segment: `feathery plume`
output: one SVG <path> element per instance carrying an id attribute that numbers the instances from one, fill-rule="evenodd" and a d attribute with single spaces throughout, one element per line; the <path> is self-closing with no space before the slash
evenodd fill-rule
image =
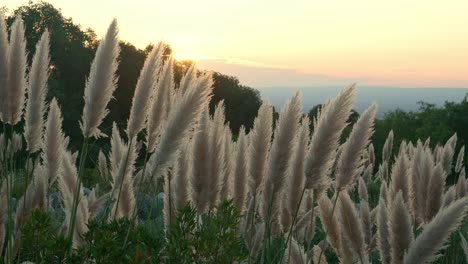
<path id="1" fill-rule="evenodd" d="M 142 69 L 141 69 L 139 78 L 136 85 L 132 102 L 129 119 L 127 123 L 127 133 L 129 138 L 133 138 L 144 128 L 148 112 L 149 102 L 150 96 L 148 96 L 156 82 L 158 73 L 159 73 L 162 62 L 162 56 L 166 45 L 161 42 L 155 46 L 149 54 L 145 61 Z"/>
<path id="2" fill-rule="evenodd" d="M 358 189 L 359 196 L 361 201 L 368 201 L 368 193 L 366 184 L 364 180 L 360 177 L 358 181 L 359 182 Z"/>
<path id="3" fill-rule="evenodd" d="M 3 116 L 4 106 L 6 102 L 7 98 L 7 87 L 8 65 L 8 48 L 9 50 L 8 41 L 8 35 L 7 31 L 6 22 L 2 14 L 0 14 L 0 120 L 4 120 Z"/>
<path id="4" fill-rule="evenodd" d="M 63 229 L 65 234 L 69 232 L 69 225 L 72 217 L 74 193 L 76 190 L 78 174 L 74 159 L 69 151 L 64 150 L 62 155 L 63 159 L 63 172 L 59 174 L 58 183 L 62 205 L 65 212 L 65 219 Z M 88 200 L 83 197 L 83 191 L 80 191 L 78 198 L 78 203 L 74 226 L 72 242 L 73 242 L 73 247 L 76 248 L 84 243 L 84 235 L 88 230 L 87 224 L 90 216 L 88 209 Z M 81 187 L 80 190 L 84 190 Z"/>
<path id="5" fill-rule="evenodd" d="M 456 194 L 455 186 L 452 186 L 448 188 L 448 189 L 445 193 L 443 198 L 443 202 L 441 208 L 447 207 L 448 206 L 455 200 Z"/>
<path id="6" fill-rule="evenodd" d="M 285 194 L 287 198 L 288 203 L 287 207 L 291 209 L 291 214 L 295 213 L 296 209 L 300 202 L 302 189 L 303 189 L 305 176 L 304 173 L 304 168 L 305 156 L 308 149 L 309 137 L 309 128 L 310 122 L 308 117 L 303 117 L 301 126 L 296 136 L 293 152 L 293 156 L 289 169 L 288 176 L 289 180 L 285 188 L 287 190 Z"/>
<path id="7" fill-rule="evenodd" d="M 408 173 L 409 167 L 409 162 L 407 158 L 405 153 L 400 152 L 397 157 L 392 167 L 391 175 L 390 190 L 390 198 L 393 200 L 398 192 L 401 191 L 405 202 L 408 203 L 409 201 L 409 183 L 408 179 L 409 177 Z"/>
<path id="8" fill-rule="evenodd" d="M 365 169 L 362 174 L 362 178 L 366 181 L 364 182 L 370 182 L 371 178 L 372 180 L 373 174 L 373 169 L 374 169 L 372 164 L 369 164 Z"/>
<path id="9" fill-rule="evenodd" d="M 449 206 L 439 211 L 439 213 L 427 224 L 422 232 L 411 244 L 407 253 L 404 258 L 404 264 L 414 263 L 428 263 L 436 260 L 438 256 L 435 254 L 443 247 L 445 242 L 451 233 L 458 228 L 466 214 L 468 203 L 468 198 L 463 198 L 454 202 Z"/>
<path id="10" fill-rule="evenodd" d="M 365 242 L 368 246 L 368 248 L 371 244 L 372 240 L 372 230 L 373 224 L 372 222 L 370 209 L 369 202 L 365 200 L 361 200 L 360 205 L 360 212 L 362 229 L 364 234 Z"/>
<path id="11" fill-rule="evenodd" d="M 222 180 L 220 196 L 220 200 L 226 200 L 231 194 L 229 193 L 231 189 L 232 181 L 232 177 L 235 167 L 234 160 L 231 156 L 234 151 L 235 145 L 232 139 L 232 134 L 230 129 L 228 125 L 225 125 L 224 138 L 224 148 L 225 170 L 224 168 L 225 173 Z"/>
<path id="12" fill-rule="evenodd" d="M 167 111 L 169 108 L 168 104 L 171 104 L 169 100 L 167 100 L 167 96 L 172 93 L 174 85 L 173 60 L 170 56 L 165 64 L 156 85 L 153 89 L 149 108 L 147 124 L 146 128 L 147 132 L 146 142 L 148 150 L 151 154 L 155 150 L 161 131 L 164 122 L 166 122 L 169 114 Z"/>
<path id="13" fill-rule="evenodd" d="M 5 90 L 2 113 L 3 113 L 3 121 L 8 124 L 14 125 L 20 121 L 24 105 L 26 82 L 26 69 L 27 65 L 26 50 L 26 41 L 24 35 L 25 31 L 23 21 L 21 16 L 17 16 L 11 28 L 10 41 L 8 49 L 8 64 L 7 87 Z"/>
<path id="14" fill-rule="evenodd" d="M 315 245 L 312 250 L 313 252 L 313 263 L 316 264 L 328 264 L 325 256 L 322 252 L 322 250 L 319 246 Z M 320 258 L 320 263 L 319 261 Z"/>
<path id="15" fill-rule="evenodd" d="M 55 98 L 51 100 L 44 136 L 42 149 L 43 149 L 42 157 L 49 181 L 50 187 L 62 172 L 62 158 L 63 152 L 64 136 L 62 132 L 62 117 L 60 109 L 56 99 Z"/>
<path id="16" fill-rule="evenodd" d="M 370 143 L 368 148 L 369 154 L 369 161 L 372 166 L 375 167 L 375 152 L 373 143 Z"/>
<path id="17" fill-rule="evenodd" d="M 393 130 L 391 130 L 388 135 L 383 147 L 382 158 L 382 160 L 389 162 L 392 153 L 394 136 Z"/>
<path id="18" fill-rule="evenodd" d="M 456 198 L 460 198 L 465 196 L 466 194 L 465 182 L 466 180 L 464 176 L 465 175 L 459 175 L 459 177 L 456 186 Z"/>
<path id="19" fill-rule="evenodd" d="M 391 262 L 391 248 L 389 239 L 390 237 L 390 232 L 388 224 L 387 205 L 383 200 L 380 200 L 377 215 L 377 244 L 379 251 L 380 255 L 380 259 L 383 264 L 387 264 Z"/>
<path id="20" fill-rule="evenodd" d="M 197 72 L 195 63 L 192 63 L 191 65 L 182 78 L 180 82 L 179 90 L 180 90 L 182 94 L 186 92 L 189 88 L 191 84 L 197 77 Z"/>
<path id="21" fill-rule="evenodd" d="M 433 170 L 429 180 L 428 184 L 425 209 L 426 209 L 425 222 L 429 222 L 437 213 L 441 207 L 442 203 L 443 194 L 445 187 L 445 182 L 446 176 L 444 171 L 442 168 L 441 164 L 437 164 Z M 464 187 L 464 181 L 463 184 Z"/>
<path id="22" fill-rule="evenodd" d="M 334 249 L 337 254 L 339 254 L 341 246 L 341 235 L 340 226 L 336 214 L 332 213 L 333 209 L 333 205 L 329 198 L 325 195 L 319 200 L 318 204 L 320 221 L 321 221 L 323 229 L 327 237 L 327 240 Z"/>
<path id="23" fill-rule="evenodd" d="M 459 152 L 456 163 L 455 170 L 458 174 L 460 172 L 462 167 L 463 167 L 464 158 L 465 146 L 462 146 Z"/>
<path id="24" fill-rule="evenodd" d="M 245 203 L 246 191 L 246 182 L 247 168 L 248 170 L 245 154 L 247 147 L 247 138 L 244 127 L 242 126 L 239 132 L 239 136 L 236 145 L 235 157 L 233 179 L 233 202 L 236 207 L 242 212 L 244 208 Z"/>
<path id="25" fill-rule="evenodd" d="M 363 151 L 368 144 L 373 133 L 373 127 L 376 109 L 376 105 L 374 104 L 367 108 L 363 113 L 353 128 L 344 146 L 338 161 L 338 170 L 336 178 L 336 185 L 338 191 L 353 183 L 354 179 L 358 173 L 359 162 Z"/>
<path id="26" fill-rule="evenodd" d="M 101 177 L 104 181 L 108 181 L 108 174 L 107 159 L 103 152 L 100 150 L 99 149 L 98 158 L 98 169 Z"/>
<path id="27" fill-rule="evenodd" d="M 46 29 L 36 47 L 36 52 L 33 58 L 31 68 L 29 73 L 28 92 L 27 90 L 28 95 L 25 114 L 24 136 L 27 144 L 27 149 L 31 154 L 39 150 L 41 146 L 41 142 L 44 119 L 45 103 L 47 91 L 47 83 L 49 75 L 48 67 L 50 62 L 49 51 L 49 34 Z"/>
<path id="28" fill-rule="evenodd" d="M 26 191 L 26 195 L 21 198 L 18 203 L 18 207 L 16 211 L 15 221 L 13 251 L 13 256 L 15 256 L 20 248 L 21 244 L 21 228 L 25 222 L 30 218 L 30 214 L 33 210 L 38 209 L 44 211 L 46 210 L 47 202 L 46 196 L 47 192 L 48 181 L 47 177 L 47 173 L 44 167 L 39 166 L 34 169 L 33 178 L 34 178 L 28 186 Z M 26 196 L 26 202 L 24 200 Z"/>
<path id="29" fill-rule="evenodd" d="M 210 155 L 209 138 L 209 112 L 208 108 L 205 108 L 198 126 L 196 129 L 196 133 L 194 138 L 192 167 L 192 177 L 190 177 L 192 189 L 192 201 L 200 214 L 204 213 L 208 206 L 207 192 L 210 191 L 208 185 L 210 174 L 209 176 Z"/>
<path id="30" fill-rule="evenodd" d="M 175 158 L 177 153 L 184 143 L 189 132 L 209 102 L 212 89 L 212 77 L 208 73 L 199 77 L 181 97 L 171 111 L 165 126 L 161 134 L 161 138 L 154 152 L 148 161 L 146 175 L 151 175 L 150 182 L 154 176 L 159 176 L 161 172 L 165 171 L 170 164 Z M 147 178 L 145 175 L 142 176 Z"/>
<path id="31" fill-rule="evenodd" d="M 327 102 L 322 109 L 320 115 L 317 120 L 314 132 L 311 141 L 309 151 L 306 158 L 305 168 L 306 182 L 307 188 L 317 189 L 332 166 L 338 145 L 338 141 L 344 128 L 346 127 L 348 118 L 351 112 L 352 104 L 354 100 L 355 92 L 355 86 L 353 85 L 344 90 L 335 98 Z"/>
<path id="32" fill-rule="evenodd" d="M 248 160 L 249 176 L 248 180 L 249 190 L 251 194 L 256 196 L 258 189 L 266 174 L 267 168 L 267 162 L 271 143 L 272 131 L 272 108 L 269 102 L 263 102 L 258 111 L 258 114 L 254 121 L 253 129 L 250 132 L 250 140 L 251 142 L 248 149 Z"/>
<path id="33" fill-rule="evenodd" d="M 210 121 L 209 137 L 210 159 L 210 168 L 208 180 L 208 187 L 210 191 L 208 193 L 207 191 L 210 208 L 214 208 L 215 207 L 219 197 L 219 193 L 221 185 L 220 179 L 224 175 L 225 171 L 224 145 L 225 119 L 225 111 L 224 102 L 222 101 L 217 104 L 213 117 Z M 244 185 L 245 187 L 245 174 L 244 177 Z M 246 174 L 246 171 L 243 173 Z M 243 163 L 245 164 L 245 160 Z"/>
<path id="34" fill-rule="evenodd" d="M 285 105 L 280 112 L 275 130 L 268 163 L 267 176 L 264 183 L 262 215 L 266 220 L 269 216 L 271 220 L 278 212 L 279 207 L 278 203 L 279 199 L 282 195 L 280 191 L 284 181 L 292 154 L 294 140 L 301 116 L 302 110 L 301 96 L 297 91 L 293 96 Z"/>
<path id="35" fill-rule="evenodd" d="M 137 155 L 135 144 L 135 140 L 132 140 L 128 143 L 131 145 L 124 144 L 124 151 L 120 161 L 119 160 L 118 169 L 116 175 L 112 176 L 114 180 L 112 185 L 111 196 L 116 202 L 113 209 L 112 216 L 115 219 L 119 219 L 125 217 L 130 218 L 134 208 L 135 204 L 135 200 L 133 186 L 133 180 L 134 166 L 138 153 Z"/>
<path id="36" fill-rule="evenodd" d="M 182 208 L 188 203 L 190 194 L 190 190 L 189 177 L 191 170 L 191 155 L 190 157 L 192 143 L 190 142 L 183 147 L 179 152 L 177 159 L 174 165 L 174 179 L 172 179 L 172 188 L 171 188 L 173 203 L 177 208 Z"/>
<path id="37" fill-rule="evenodd" d="M 360 220 L 356 209 L 353 202 L 349 196 L 347 192 L 342 192 L 339 197 L 339 209 L 340 215 L 339 220 L 341 224 L 341 229 L 344 235 L 344 240 L 347 244 L 360 258 L 361 262 L 365 259 L 367 259 L 366 248 L 364 234 Z"/>
<path id="38" fill-rule="evenodd" d="M 391 256 L 391 264 L 401 264 L 403 260 L 403 256 L 409 247 L 414 238 L 411 221 L 411 216 L 408 210 L 406 205 L 401 191 L 398 191 L 390 207 L 389 220 L 388 225 L 389 235 L 389 240 Z"/>
<path id="39" fill-rule="evenodd" d="M 119 130 L 115 122 L 114 121 L 112 128 L 112 134 L 110 142 L 111 142 L 111 150 L 109 154 L 110 166 L 110 174 L 112 183 L 115 183 L 115 179 L 113 177 L 118 174 L 117 173 L 118 167 L 121 160 L 124 152 L 126 151 L 125 148 L 125 144 L 120 136 Z"/>
<path id="40" fill-rule="evenodd" d="M 84 109 L 80 126 L 85 138 L 94 137 L 98 138 L 104 135 L 98 128 L 109 111 L 106 107 L 111 98 L 113 93 L 116 88 L 117 80 L 116 73 L 118 65 L 117 58 L 119 54 L 118 31 L 117 21 L 114 19 L 109 27 L 105 36 L 100 43 L 97 49 L 95 57 L 91 65 L 90 74 L 86 82 L 84 93 Z"/>
<path id="41" fill-rule="evenodd" d="M 289 244 L 288 243 L 288 248 L 286 249 L 288 253 L 287 263 L 294 264 L 303 264 L 307 263 L 307 257 L 301 245 L 293 238 L 291 238 L 291 240 Z"/>

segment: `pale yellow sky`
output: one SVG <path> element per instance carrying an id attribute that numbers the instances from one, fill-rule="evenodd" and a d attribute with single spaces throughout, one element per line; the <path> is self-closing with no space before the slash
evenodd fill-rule
<path id="1" fill-rule="evenodd" d="M 116 0 L 111 1 L 85 0 L 74 1 L 50 0 L 49 2 L 62 9 L 63 14 L 85 27 L 92 27 L 101 37 L 113 17 L 118 19 L 122 39 L 131 42 L 140 48 L 163 39 L 168 42 L 179 55 L 197 58 L 200 67 L 211 69 L 238 76 L 241 82 L 253 86 L 270 86 L 345 85 L 352 81 L 363 85 L 373 85 L 415 87 L 468 87 L 468 1 L 410 1 L 404 0 L 382 1 L 370 0 L 338 1 L 308 0 L 304 1 L 246 0 L 229 1 L 225 0 L 168 1 L 134 0 L 130 1 Z M 28 1 L 3 0 L 1 4 L 12 9 Z"/>

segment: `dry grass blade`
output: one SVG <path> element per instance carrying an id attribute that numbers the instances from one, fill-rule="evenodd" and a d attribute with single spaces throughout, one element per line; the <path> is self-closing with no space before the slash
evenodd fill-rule
<path id="1" fill-rule="evenodd" d="M 452 232 L 458 228 L 466 214 L 468 207 L 468 198 L 463 198 L 454 202 L 449 206 L 441 210 L 425 227 L 421 234 L 411 244 L 407 254 L 405 255 L 403 263 L 407 264 L 414 263 L 428 263 L 437 260 L 437 256 L 436 253 L 443 248 L 446 240 Z"/>
<path id="2" fill-rule="evenodd" d="M 97 49 L 95 57 L 91 65 L 90 74 L 86 82 L 84 93 L 84 99 L 85 103 L 81 123 L 80 125 L 85 138 L 93 137 L 97 138 L 103 136 L 98 127 L 109 112 L 106 107 L 111 98 L 113 93 L 116 88 L 117 78 L 115 74 L 118 65 L 117 58 L 119 54 L 118 31 L 117 21 L 114 19 L 109 27 L 105 36 L 100 43 Z"/>

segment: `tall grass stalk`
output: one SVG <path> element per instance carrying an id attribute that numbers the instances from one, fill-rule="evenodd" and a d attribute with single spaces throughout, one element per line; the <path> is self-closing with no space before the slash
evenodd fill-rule
<path id="1" fill-rule="evenodd" d="M 334 217 L 333 216 L 335 210 L 339 195 L 341 190 L 338 190 L 336 194 L 335 201 L 334 199 L 331 215 L 330 217 Z M 322 256 L 324 252 L 324 247 L 321 247 L 320 252 L 318 259 L 318 263 L 321 263 Z"/>
<path id="2" fill-rule="evenodd" d="M 78 170 L 78 175 L 76 187 L 73 198 L 73 203 L 71 217 L 69 227 L 69 232 L 68 237 L 69 241 L 72 241 L 73 237 L 74 230 L 77 210 L 79 202 L 82 182 L 83 173 L 84 169 L 85 161 L 87 157 L 88 148 L 88 144 L 89 138 L 85 137 L 81 148 L 79 165 Z M 70 251 L 72 247 L 70 242 Z"/>

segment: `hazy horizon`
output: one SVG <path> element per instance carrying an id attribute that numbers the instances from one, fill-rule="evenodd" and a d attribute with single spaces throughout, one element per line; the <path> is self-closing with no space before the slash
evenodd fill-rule
<path id="1" fill-rule="evenodd" d="M 468 88 L 409 88 L 387 87 L 357 86 L 356 100 L 353 109 L 360 113 L 374 102 L 378 104 L 377 113 L 377 117 L 382 118 L 385 113 L 398 109 L 406 111 L 416 111 L 420 108 L 418 102 L 421 101 L 428 103 L 432 103 L 440 107 L 446 102 L 461 102 L 468 93 Z M 292 95 L 295 91 L 301 91 L 303 100 L 303 111 L 307 112 L 316 105 L 324 103 L 327 99 L 334 96 L 340 92 L 344 87 L 335 86 L 333 87 L 256 87 L 260 93 L 263 100 L 268 99 L 278 112 L 284 104 Z"/>

